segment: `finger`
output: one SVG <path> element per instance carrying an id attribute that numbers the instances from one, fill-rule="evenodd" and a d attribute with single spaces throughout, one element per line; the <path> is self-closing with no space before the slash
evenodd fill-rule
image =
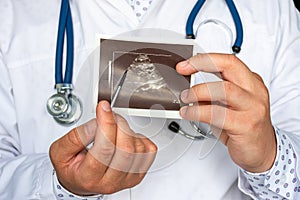
<path id="1" fill-rule="evenodd" d="M 104 173 L 109 165 L 112 159 L 115 152 L 116 139 L 117 129 L 117 125 L 114 118 L 113 113 L 109 104 L 107 101 L 103 101 L 98 104 L 97 109 L 97 114 L 96 112 L 98 125 L 96 130 L 96 134 L 93 147 L 89 150 L 89 152 L 95 159 L 99 161 L 102 165 L 98 166 L 99 167 L 99 171 Z"/>
<path id="2" fill-rule="evenodd" d="M 227 120 L 234 114 L 233 111 L 225 107 L 218 105 L 194 105 L 192 106 L 185 106 L 180 109 L 180 114 L 182 118 L 192 121 L 198 121 L 206 123 L 214 126 L 220 129 L 225 130 L 229 129 L 232 125 L 230 120 Z"/>
<path id="3" fill-rule="evenodd" d="M 116 140 L 116 150 L 109 167 L 110 168 L 107 172 L 107 175 L 116 176 L 117 173 L 121 179 L 123 175 L 124 177 L 124 172 L 127 173 L 130 169 L 134 160 L 134 158 L 136 150 L 135 143 L 133 135 L 132 131 L 129 132 L 130 129 L 128 124 L 125 119 L 118 115 L 116 115 L 116 120 L 118 124 L 118 127 L 119 127 L 121 123 L 122 129 L 118 128 L 117 137 Z"/>
<path id="4" fill-rule="evenodd" d="M 230 54 L 221 54 L 212 53 L 208 54 L 198 54 L 185 61 L 181 62 L 177 64 L 176 68 L 179 73 L 185 75 L 189 75 L 201 71 L 215 73 L 220 72 L 223 80 L 227 80 L 234 83 L 238 85 L 245 86 L 249 83 L 249 79 L 252 79 L 252 73 L 249 69 L 239 58 L 234 55 Z"/>
<path id="5" fill-rule="evenodd" d="M 142 181 L 153 162 L 155 158 L 157 150 L 157 148 L 155 144 L 147 138 L 144 136 L 140 134 L 136 134 L 135 147 L 136 145 L 136 152 L 133 163 L 130 170 L 129 171 L 124 178 L 123 182 L 127 182 L 124 188 L 129 188 L 133 187 L 138 184 Z"/>
<path id="6" fill-rule="evenodd" d="M 129 136 L 136 136 L 136 135 L 132 130 L 129 125 L 126 119 L 121 116 L 122 115 L 115 114 L 114 116 L 118 129 L 118 131 L 122 131 L 121 132 L 128 135 Z"/>
<path id="7" fill-rule="evenodd" d="M 133 161 L 131 166 L 129 170 L 128 169 L 128 174 L 135 173 L 143 173 L 139 170 L 141 170 L 141 166 L 147 155 L 146 148 L 147 150 L 147 148 L 144 143 L 140 138 L 136 138 L 134 143 L 135 147 L 135 152 Z M 144 171 L 143 171 L 144 173 L 146 172 Z M 141 136 L 136 136 L 139 137 Z"/>
<path id="8" fill-rule="evenodd" d="M 152 141 L 147 138 L 143 138 L 142 140 L 146 148 L 146 150 L 144 154 L 145 155 L 141 160 L 140 173 L 144 173 L 147 172 L 153 163 L 155 159 L 157 152 L 157 147 Z"/>
<path id="9" fill-rule="evenodd" d="M 96 132 L 97 127 L 98 127 L 96 119 L 93 119 L 80 126 L 75 128 L 79 138 L 84 146 L 88 146 L 95 138 Z"/>
<path id="10" fill-rule="evenodd" d="M 250 98 L 250 95 L 245 90 L 234 84 L 230 82 L 226 81 L 221 81 L 219 82 L 212 82 L 200 84 L 196 85 L 189 89 L 182 91 L 181 96 L 182 101 L 187 104 L 195 102 L 214 102 L 212 101 L 220 102 L 221 104 L 230 106 L 230 107 L 239 109 L 244 107 L 248 107 L 249 103 L 248 102 Z M 243 99 L 242 101 L 240 100 Z"/>
<path id="11" fill-rule="evenodd" d="M 135 141 L 136 152 L 135 156 L 134 161 L 129 172 L 130 173 L 146 173 L 150 167 L 154 160 L 156 153 L 157 150 L 156 145 L 144 136 L 139 134 L 136 134 L 138 138 Z"/>
<path id="12" fill-rule="evenodd" d="M 98 104 L 97 108 L 96 117 L 97 115 L 97 120 L 99 127 L 106 135 L 110 140 L 110 141 L 114 142 L 116 137 L 117 125 L 114 115 L 111 109 L 110 104 L 106 101 L 102 101 Z"/>

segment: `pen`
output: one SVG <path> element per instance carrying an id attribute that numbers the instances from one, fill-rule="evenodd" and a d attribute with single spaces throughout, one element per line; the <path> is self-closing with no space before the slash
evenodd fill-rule
<path id="1" fill-rule="evenodd" d="M 113 96 L 111 103 L 111 107 L 113 107 L 119 94 L 122 87 L 124 83 L 128 70 L 126 69 L 124 72 L 118 85 L 116 91 Z"/>

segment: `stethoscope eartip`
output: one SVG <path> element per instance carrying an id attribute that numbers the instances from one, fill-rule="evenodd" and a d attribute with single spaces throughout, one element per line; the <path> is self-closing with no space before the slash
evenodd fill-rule
<path id="1" fill-rule="evenodd" d="M 194 34 L 187 34 L 186 37 L 186 39 L 195 39 L 196 38 Z"/>
<path id="2" fill-rule="evenodd" d="M 237 46 L 233 46 L 232 49 L 232 51 L 236 54 L 237 54 L 241 51 L 241 47 Z"/>
<path id="3" fill-rule="evenodd" d="M 198 128 L 196 129 L 197 131 L 200 135 L 196 136 L 188 133 L 186 131 L 182 130 L 180 126 L 177 122 L 173 121 L 169 124 L 168 129 L 175 133 L 178 133 L 187 138 L 193 140 L 199 140 L 208 139 L 208 138 L 204 132 L 203 132 Z"/>
<path id="4" fill-rule="evenodd" d="M 173 132 L 178 133 L 180 129 L 180 125 L 174 121 L 173 121 L 169 124 L 168 129 L 171 130 Z"/>

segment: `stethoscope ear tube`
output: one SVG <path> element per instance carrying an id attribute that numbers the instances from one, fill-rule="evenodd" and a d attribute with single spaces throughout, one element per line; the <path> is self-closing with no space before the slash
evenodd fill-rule
<path id="1" fill-rule="evenodd" d="M 188 18 L 186 25 L 186 39 L 195 39 L 195 37 L 193 27 L 195 19 L 199 12 L 205 2 L 205 0 L 198 0 L 192 10 Z"/>
<path id="2" fill-rule="evenodd" d="M 243 41 L 243 28 L 241 20 L 235 5 L 233 1 L 231 0 L 225 0 L 227 4 L 233 19 L 235 24 L 236 30 L 236 39 L 234 44 L 232 48 L 232 49 L 234 53 L 238 53 L 240 52 Z"/>
<path id="3" fill-rule="evenodd" d="M 231 0 L 225 0 L 226 3 L 228 7 L 234 22 L 236 30 L 236 39 L 232 47 L 232 51 L 236 54 L 240 52 L 243 41 L 243 28 L 241 20 L 239 14 L 233 1 Z M 193 27 L 195 19 L 200 11 L 205 2 L 205 0 L 198 0 L 192 10 L 188 18 L 186 25 L 186 38 L 189 39 L 195 39 L 196 37 L 194 33 Z"/>

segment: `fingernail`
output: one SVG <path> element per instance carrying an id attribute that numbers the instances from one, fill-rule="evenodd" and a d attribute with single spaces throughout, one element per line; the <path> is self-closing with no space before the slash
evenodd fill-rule
<path id="1" fill-rule="evenodd" d="M 111 108 L 109 103 L 107 102 L 102 102 L 102 103 L 101 107 L 103 111 L 107 112 L 111 112 Z"/>
<path id="2" fill-rule="evenodd" d="M 184 106 L 180 108 L 180 116 L 184 117 L 186 114 L 188 107 L 189 106 Z"/>
<path id="3" fill-rule="evenodd" d="M 178 65 L 180 68 L 185 68 L 189 63 L 189 61 L 187 60 L 181 62 L 179 62 Z"/>
<path id="4" fill-rule="evenodd" d="M 187 100 L 188 96 L 188 89 L 182 91 L 180 96 L 182 101 L 185 102 L 187 102 L 184 100 Z"/>

